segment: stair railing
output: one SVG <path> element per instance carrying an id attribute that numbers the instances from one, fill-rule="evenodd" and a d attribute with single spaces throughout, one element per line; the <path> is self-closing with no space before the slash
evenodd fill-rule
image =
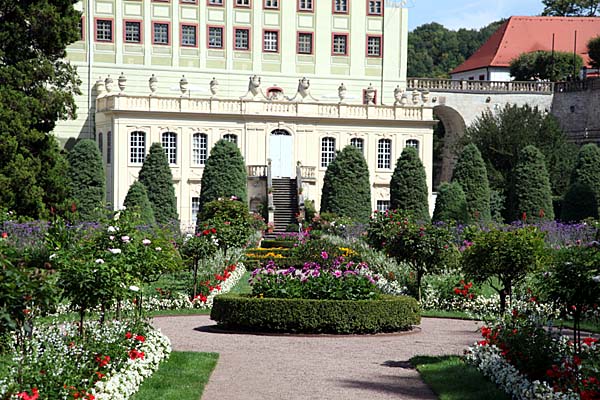
<path id="1" fill-rule="evenodd" d="M 272 170 L 272 160 L 269 158 L 267 161 L 267 193 L 268 205 L 267 203 L 268 209 L 268 219 L 267 223 L 274 223 L 274 215 L 275 208 L 273 198 L 273 193 Z"/>
<path id="2" fill-rule="evenodd" d="M 302 165 L 299 160 L 296 167 L 296 178 L 297 194 L 298 210 L 298 215 L 295 217 L 298 222 L 299 232 L 302 232 L 302 226 L 305 219 L 305 206 L 303 192 L 302 169 Z"/>

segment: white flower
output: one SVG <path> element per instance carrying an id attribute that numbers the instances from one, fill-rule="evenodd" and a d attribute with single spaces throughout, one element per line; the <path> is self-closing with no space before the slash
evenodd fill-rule
<path id="1" fill-rule="evenodd" d="M 117 254 L 121 254 L 121 249 L 115 248 L 113 249 L 108 249 L 111 253 L 116 255 Z"/>
<path id="2" fill-rule="evenodd" d="M 105 262 L 104 260 L 99 258 L 100 259 L 97 259 L 96 258 L 95 263 L 100 264 L 104 264 Z"/>
<path id="3" fill-rule="evenodd" d="M 160 247 L 156 247 L 155 250 L 158 251 L 162 251 L 162 248 Z"/>
<path id="4" fill-rule="evenodd" d="M 591 279 L 596 283 L 600 283 L 600 275 L 596 276 L 595 276 Z"/>
<path id="5" fill-rule="evenodd" d="M 125 235 L 126 236 L 122 236 L 121 239 L 124 243 L 129 243 L 130 239 L 130 237 Z"/>
<path id="6" fill-rule="evenodd" d="M 130 285 L 132 286 L 129 286 L 129 290 L 136 292 L 137 292 L 141 289 L 140 288 L 134 285 Z"/>
<path id="7" fill-rule="evenodd" d="M 58 255 L 54 253 L 50 255 L 49 258 L 51 260 L 53 259 Z"/>
<path id="8" fill-rule="evenodd" d="M 107 230 L 109 233 L 113 233 L 116 232 L 116 228 L 113 226 L 109 226 L 107 229 Z"/>
<path id="9" fill-rule="evenodd" d="M 152 243 L 151 242 L 149 239 L 143 239 L 142 242 L 144 245 L 148 245 Z"/>

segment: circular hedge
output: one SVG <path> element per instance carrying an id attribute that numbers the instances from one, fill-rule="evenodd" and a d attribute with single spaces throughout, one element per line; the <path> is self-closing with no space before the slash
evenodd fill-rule
<path id="1" fill-rule="evenodd" d="M 266 332 L 356 334 L 391 332 L 407 330 L 420 323 L 420 309 L 416 299 L 405 296 L 385 296 L 376 300 L 323 300 L 299 299 L 258 298 L 247 295 L 226 294 L 215 297 L 210 319 L 214 319 L 221 328 Z"/>

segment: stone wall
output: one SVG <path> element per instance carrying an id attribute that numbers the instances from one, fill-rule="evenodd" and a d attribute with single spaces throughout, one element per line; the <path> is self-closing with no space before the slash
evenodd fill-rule
<path id="1" fill-rule="evenodd" d="M 563 129 L 571 140 L 579 144 L 594 142 L 600 144 L 600 79 L 596 79 L 570 85 L 559 86 L 554 96 L 552 104 L 552 114 L 557 117 Z"/>

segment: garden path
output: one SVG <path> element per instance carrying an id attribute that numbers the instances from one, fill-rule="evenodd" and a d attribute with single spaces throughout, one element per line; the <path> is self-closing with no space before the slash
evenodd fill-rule
<path id="1" fill-rule="evenodd" d="M 389 335 L 343 336 L 314 335 L 310 336 L 277 336 L 213 333 L 205 329 L 215 324 L 206 316 L 155 317 L 154 324 L 171 339 L 174 351 L 218 352 L 221 356 L 202 397 L 203 400 L 363 400 L 436 399 L 435 395 L 421 380 L 417 371 L 409 365 L 408 360 L 415 355 L 431 355 L 462 354 L 465 348 L 480 338 L 477 322 L 445 319 L 423 318 L 419 332 Z"/>

